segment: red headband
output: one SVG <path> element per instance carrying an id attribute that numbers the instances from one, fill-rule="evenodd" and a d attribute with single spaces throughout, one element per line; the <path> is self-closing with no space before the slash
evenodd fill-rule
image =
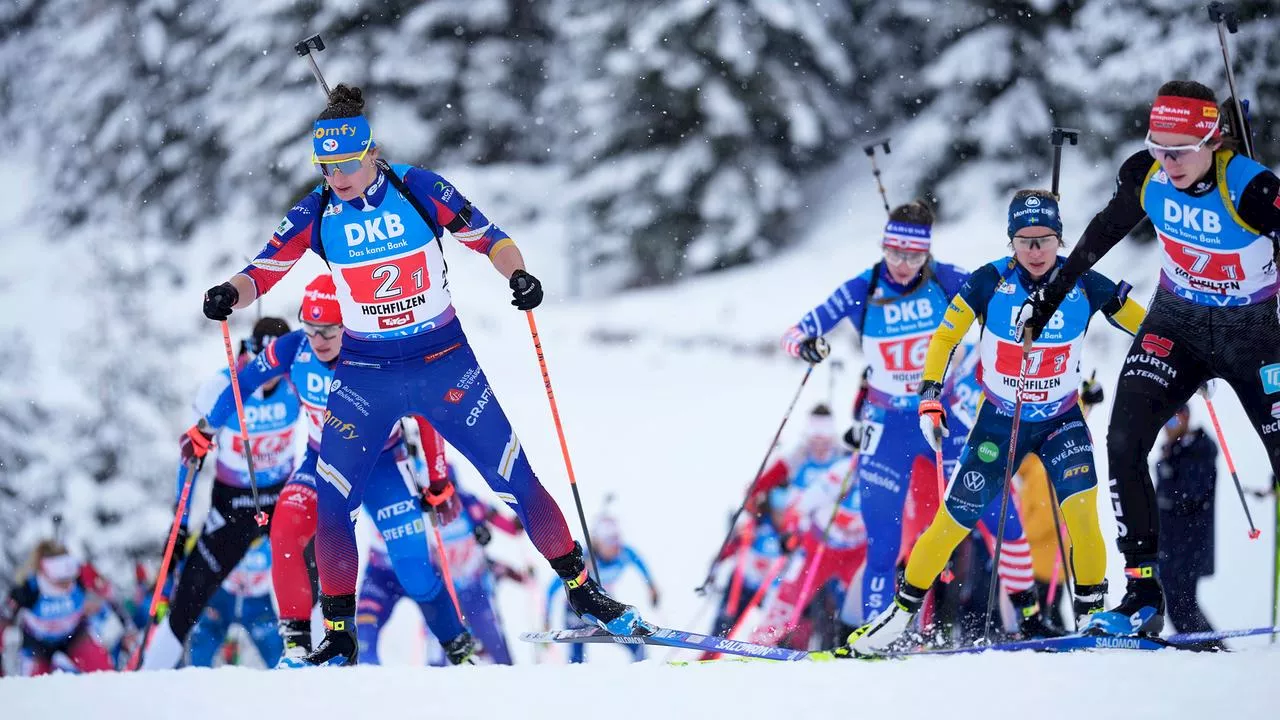
<path id="1" fill-rule="evenodd" d="M 1202 137 L 1215 130 L 1219 117 L 1219 111 L 1215 102 L 1199 99 L 1163 95 L 1157 97 L 1152 107 L 1149 119 L 1149 131 L 1154 132 L 1162 132 Z"/>

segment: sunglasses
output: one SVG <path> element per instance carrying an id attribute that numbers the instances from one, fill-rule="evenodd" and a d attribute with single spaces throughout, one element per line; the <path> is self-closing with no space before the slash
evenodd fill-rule
<path id="1" fill-rule="evenodd" d="M 304 322 L 302 324 L 304 332 L 308 337 L 314 337 L 318 336 L 323 339 L 330 340 L 339 336 L 343 330 L 343 326 L 339 324 L 323 325 L 316 325 Z"/>
<path id="2" fill-rule="evenodd" d="M 1062 238 L 1057 234 L 1032 237 L 1015 235 L 1011 240 L 1017 247 L 1024 249 L 1038 249 L 1047 241 L 1052 240 L 1056 243 L 1060 244 Z"/>
<path id="3" fill-rule="evenodd" d="M 891 248 L 887 248 L 883 250 L 885 258 L 892 264 L 904 264 L 910 267 L 918 268 L 924 265 L 927 261 L 928 257 L 928 253 L 919 251 L 909 252 Z"/>
<path id="4" fill-rule="evenodd" d="M 1171 146 L 1159 144 L 1153 141 L 1149 130 L 1145 139 L 1145 145 L 1153 158 L 1158 159 L 1164 157 L 1171 160 L 1179 160 L 1185 156 L 1199 151 L 1215 138 L 1219 129 L 1220 121 L 1215 121 L 1214 125 L 1206 135 L 1196 144 Z"/>
<path id="5" fill-rule="evenodd" d="M 357 157 L 339 162 L 327 162 L 320 160 L 313 154 L 313 162 L 320 170 L 323 176 L 328 177 L 339 171 L 345 175 L 350 175 L 360 171 L 369 149 L 367 146 Z"/>

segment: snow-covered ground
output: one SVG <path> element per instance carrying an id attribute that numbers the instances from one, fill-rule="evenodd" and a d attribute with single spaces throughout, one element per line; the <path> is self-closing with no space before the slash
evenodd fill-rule
<path id="1" fill-rule="evenodd" d="M 803 373 L 803 365 L 780 354 L 776 343 L 783 330 L 845 279 L 876 260 L 884 212 L 858 152 L 828 176 L 801 245 L 768 263 L 608 299 L 569 300 L 566 254 L 571 226 L 554 205 L 561 175 L 515 167 L 445 171 L 454 183 L 519 241 L 532 271 L 548 286 L 548 301 L 535 314 L 582 496 L 591 518 L 609 495 L 627 541 L 645 557 L 664 595 L 651 618 L 669 626 L 708 625 L 695 588 Z M 584 712 L 611 717 L 829 715 L 989 717 L 995 702 L 1046 717 L 1192 717 L 1222 712 L 1232 717 L 1274 717 L 1280 693 L 1270 679 L 1280 670 L 1280 653 L 1256 640 L 1238 655 L 1202 656 L 1175 653 L 978 657 L 796 667 L 764 665 L 670 668 L 658 662 L 623 668 L 620 649 L 594 646 L 588 653 L 610 666 L 485 668 L 438 671 L 404 667 L 266 674 L 234 669 L 0 681 L 2 717 L 222 718 L 246 715 L 464 717 L 554 717 Z M 447 247 L 454 300 L 478 355 L 540 476 L 575 526 L 572 499 L 525 319 L 510 307 L 506 284 L 483 259 L 456 245 Z M 1270 503 L 1250 500 L 1264 536 L 1251 543 L 1224 463 L 1219 484 L 1217 574 L 1202 585 L 1209 618 L 1222 627 L 1263 626 L 1269 617 L 1272 527 Z M 1004 205 L 975 205 L 963 220 L 935 228 L 936 256 L 969 268 L 1004 254 Z M 1216 400 L 1244 484 L 1261 489 L 1270 480 L 1266 459 L 1230 390 Z M 829 363 L 815 372 L 798 405 L 798 415 L 835 392 L 837 408 L 846 408 L 862 364 L 845 332 L 835 343 L 846 370 L 832 380 Z M 1107 197 L 1085 189 L 1107 185 L 1096 170 L 1068 166 L 1063 192 L 1068 237 L 1074 238 Z M 216 222 L 194 244 L 251 255 L 275 222 L 246 223 L 233 217 Z M 539 626 L 539 599 L 551 572 L 535 561 L 541 579 L 537 590 L 506 587 L 500 593 L 510 635 Z M 1129 339 L 1103 322 L 1094 323 L 1085 368 L 1096 366 L 1110 391 Z M 1149 250 L 1121 247 L 1099 269 L 1135 284 L 1142 298 L 1154 288 L 1155 264 Z M 210 322 L 181 354 L 192 392 L 223 358 L 217 327 Z M 388 629 L 384 656 L 401 665 L 420 660 L 418 620 L 402 606 Z M 198 323 L 199 292 L 228 269 L 199 267 L 164 311 L 176 322 Z M 323 265 L 310 258 L 267 298 L 267 311 L 293 318 L 300 289 Z M 494 553 L 523 566 L 536 558 L 528 545 L 497 538 Z M 1123 589 L 1120 558 L 1112 549 L 1110 575 L 1114 601 Z M 1090 425 L 1101 446 L 1110 403 L 1093 414 Z M 630 578 L 622 598 L 643 605 L 639 582 Z M 1105 534 L 1114 535 L 1106 494 L 1100 500 Z M 531 661 L 533 648 L 513 640 L 519 661 Z M 483 490 L 472 469 L 463 467 L 464 483 Z M 1208 422 L 1196 400 L 1193 423 Z M 252 317 L 248 313 L 235 327 L 246 333 Z M 798 422 L 783 437 L 794 442 Z"/>
<path id="2" fill-rule="evenodd" d="M 630 667 L 587 665 L 435 670 L 405 667 L 308 670 L 270 673 L 242 669 L 192 670 L 160 675 L 107 675 L 0 681 L 0 695 L 7 718 L 129 718 L 133 720 L 227 720 L 231 718 L 449 718 L 607 718 L 611 720 L 666 718 L 810 718 L 849 717 L 987 719 L 1007 714 L 1051 720 L 1077 720 L 1082 717 L 1133 720 L 1164 718 L 1274 718 L 1280 693 L 1273 681 L 1276 655 L 1245 653 L 1214 657 L 1161 653 L 1154 655 L 1100 655 L 1026 658 L 1020 655 L 916 660 L 905 662 L 770 665 L 744 664 L 674 668 L 652 663 Z"/>

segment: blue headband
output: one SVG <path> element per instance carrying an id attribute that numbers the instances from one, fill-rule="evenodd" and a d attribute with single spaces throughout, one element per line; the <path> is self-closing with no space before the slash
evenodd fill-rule
<path id="1" fill-rule="evenodd" d="M 370 149 L 375 146 L 367 119 L 362 114 L 353 117 L 318 120 L 313 124 L 313 149 L 314 161 L 322 163 L 335 163 L 362 157 Z"/>
<path id="2" fill-rule="evenodd" d="M 889 221 L 886 226 L 881 246 L 907 251 L 914 251 L 929 252 L 931 243 L 931 226 L 897 221 Z"/>
<path id="3" fill-rule="evenodd" d="M 1037 226 L 1048 227 L 1061 236 L 1063 229 L 1057 201 L 1051 197 L 1043 197 L 1035 195 L 1030 195 L 1020 198 L 1016 198 L 1010 203 L 1008 221 L 1008 234 L 1011 239 L 1020 230 L 1027 227 Z"/>

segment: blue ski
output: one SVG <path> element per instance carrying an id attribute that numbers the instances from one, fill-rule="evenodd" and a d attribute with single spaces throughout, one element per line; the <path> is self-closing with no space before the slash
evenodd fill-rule
<path id="1" fill-rule="evenodd" d="M 524 641 L 538 643 L 599 643 L 642 644 L 714 652 L 752 658 L 780 661 L 798 661 L 808 658 L 807 652 L 774 647 L 658 627 L 655 632 L 649 635 L 623 636 L 613 635 L 600 628 L 587 628 L 575 630 L 562 630 L 523 633 L 520 637 Z"/>
<path id="2" fill-rule="evenodd" d="M 909 651 L 885 654 L 889 657 L 909 657 L 917 655 L 940 655 L 980 653 L 990 651 L 1008 652 L 1025 650 L 1048 652 L 1064 652 L 1094 649 L 1129 649 L 1133 650 L 1186 649 L 1197 643 L 1241 637 L 1280 633 L 1280 628 L 1260 627 L 1246 629 L 1177 634 L 1164 638 L 1157 638 L 1141 636 L 1075 635 L 1062 637 L 1014 641 L 981 646 Z"/>

